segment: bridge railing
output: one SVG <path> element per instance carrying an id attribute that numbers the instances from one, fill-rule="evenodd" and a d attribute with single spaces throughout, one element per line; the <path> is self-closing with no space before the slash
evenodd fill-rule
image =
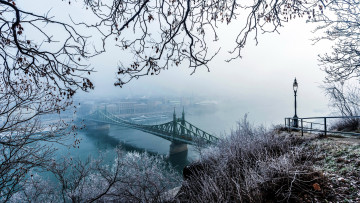
<path id="1" fill-rule="evenodd" d="M 190 131 L 194 134 L 194 136 L 200 135 L 199 136 L 208 140 L 211 142 L 215 142 L 218 141 L 219 138 L 216 137 L 198 128 L 190 123 L 186 121 L 185 122 L 187 126 L 188 124 L 188 128 L 186 125 L 185 128 L 185 132 L 188 129 Z"/>
<path id="2" fill-rule="evenodd" d="M 285 127 L 290 131 L 291 129 L 300 130 L 302 135 L 306 132 L 311 132 L 324 133 L 325 136 L 330 133 L 331 134 L 338 134 L 345 135 L 360 136 L 360 132 L 355 132 L 337 131 L 330 128 L 332 126 L 328 124 L 330 124 L 335 121 L 335 119 L 339 120 L 344 119 L 359 119 L 359 123 L 360 121 L 360 116 L 330 116 L 326 117 L 306 117 L 294 119 L 293 117 L 286 117 L 285 120 Z M 298 126 L 296 128 L 295 125 L 296 121 Z"/>

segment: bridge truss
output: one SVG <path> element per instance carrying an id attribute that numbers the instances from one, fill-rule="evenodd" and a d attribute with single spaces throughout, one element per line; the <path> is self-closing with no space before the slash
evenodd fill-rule
<path id="1" fill-rule="evenodd" d="M 185 115 L 183 111 L 182 118 L 176 118 L 175 112 L 174 110 L 173 120 L 169 122 L 157 125 L 146 125 L 133 123 L 118 117 L 105 110 L 98 109 L 93 113 L 81 118 L 87 121 L 92 121 L 101 123 L 112 124 L 130 128 L 135 129 L 152 134 L 173 142 L 174 141 L 194 145 L 197 143 L 213 143 L 218 141 L 218 138 L 202 130 L 185 120 Z"/>

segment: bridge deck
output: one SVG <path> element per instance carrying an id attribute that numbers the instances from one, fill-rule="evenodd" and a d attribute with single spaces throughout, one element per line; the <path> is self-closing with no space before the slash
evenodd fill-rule
<path id="1" fill-rule="evenodd" d="M 177 141 L 183 143 L 194 145 L 198 143 L 213 143 L 219 140 L 218 138 L 202 130 L 190 123 L 186 121 L 184 117 L 184 113 L 181 119 L 177 119 L 174 112 L 173 121 L 157 125 L 146 125 L 138 124 L 127 121 L 112 114 L 106 111 L 97 110 L 93 113 L 84 117 L 82 117 L 84 120 L 117 125 L 139 130 L 145 132 L 158 136 L 170 141 Z"/>

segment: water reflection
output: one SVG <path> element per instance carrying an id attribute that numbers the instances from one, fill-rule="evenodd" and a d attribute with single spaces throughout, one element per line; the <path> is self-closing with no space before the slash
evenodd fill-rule
<path id="1" fill-rule="evenodd" d="M 103 151 L 110 151 L 115 149 L 116 147 L 121 146 L 121 149 L 125 152 L 137 152 L 141 153 L 146 152 L 152 155 L 161 155 L 165 156 L 165 161 L 171 164 L 178 172 L 182 172 L 183 167 L 190 163 L 192 159 L 196 158 L 195 152 L 191 150 L 193 148 L 189 147 L 191 152 L 185 151 L 180 153 L 169 155 L 170 146 L 171 142 L 147 133 L 142 132 L 137 130 L 130 129 L 117 126 L 112 126 L 107 129 L 102 128 L 98 129 L 93 128 L 85 130 L 78 134 L 84 136 L 82 143 L 86 142 L 86 146 L 81 144 L 80 145 L 79 151 L 83 151 L 87 154 L 91 155 L 96 152 Z M 109 161 L 115 157 L 108 155 L 106 159 Z"/>
<path id="2" fill-rule="evenodd" d="M 125 142 L 123 142 L 115 137 L 109 136 L 109 130 L 105 130 L 101 129 L 103 130 L 97 130 L 85 131 L 85 134 L 97 149 L 103 151 L 115 149 L 117 146 L 121 146 L 121 147 L 124 151 L 131 152 L 135 151 L 138 152 L 145 152 L 146 150 L 142 148 L 134 146 Z M 154 154 L 156 153 L 149 152 L 149 153 Z"/>

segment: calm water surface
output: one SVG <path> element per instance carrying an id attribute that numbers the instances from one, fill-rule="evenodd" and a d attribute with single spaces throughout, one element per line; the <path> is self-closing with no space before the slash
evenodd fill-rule
<path id="1" fill-rule="evenodd" d="M 197 160 L 199 156 L 196 150 L 193 146 L 188 145 L 189 151 L 170 156 L 169 155 L 169 151 L 171 142 L 151 134 L 132 129 L 121 127 L 122 126 L 111 125 L 110 128 L 106 129 L 91 130 L 89 129 L 78 132 L 78 137 L 81 141 L 77 148 L 62 147 L 58 150 L 57 155 L 59 157 L 65 156 L 66 157 L 70 156 L 75 158 L 79 158 L 83 160 L 89 157 L 95 158 L 102 152 L 111 151 L 107 153 L 106 158 L 109 162 L 115 158 L 115 155 L 110 152 L 120 145 L 125 152 L 147 152 L 151 154 L 155 154 L 164 156 L 166 160 L 174 166 L 178 172 L 181 172 L 182 168 L 191 162 Z M 240 108 L 230 108 L 224 104 L 224 106 L 218 105 L 216 108 L 198 111 L 197 109 L 189 109 L 186 113 L 186 120 L 203 130 L 218 137 L 229 134 L 230 130 L 236 126 L 236 121 L 238 121 L 244 116 L 245 112 Z M 70 143 L 75 140 L 71 139 L 67 142 Z M 181 112 L 177 112 L 179 117 Z"/>

